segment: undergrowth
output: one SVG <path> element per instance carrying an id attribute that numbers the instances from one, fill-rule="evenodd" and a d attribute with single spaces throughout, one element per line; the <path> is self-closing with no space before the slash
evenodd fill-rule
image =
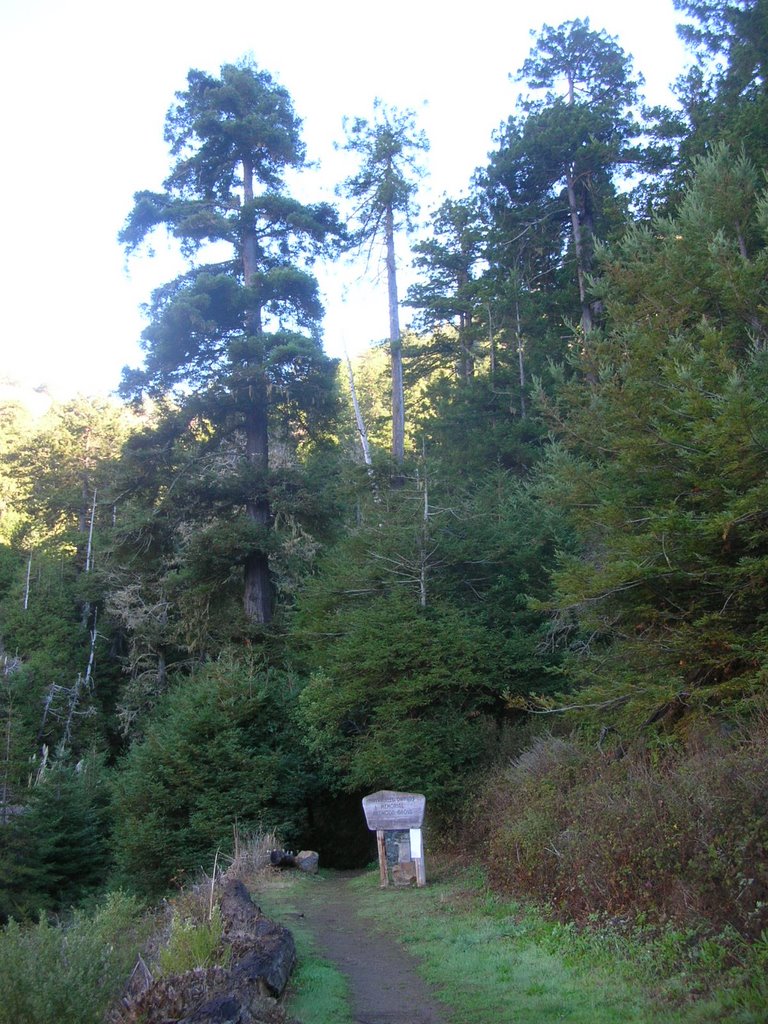
<path id="1" fill-rule="evenodd" d="M 173 914 L 168 942 L 159 952 L 158 963 L 158 976 L 177 975 L 198 968 L 203 968 L 216 965 L 226 967 L 230 961 L 231 950 L 227 947 L 222 947 L 223 924 L 220 910 L 218 906 L 213 909 L 210 919 L 199 923 L 183 917 L 177 912 Z"/>
<path id="2" fill-rule="evenodd" d="M 92 912 L 75 911 L 69 920 L 54 925 L 43 917 L 37 924 L 20 924 L 12 919 L 0 934 L 0 976 L 3 991 L 0 1001 L 0 1024 L 100 1024 L 109 1005 L 125 983 L 146 933 L 146 924 L 136 901 L 120 893 L 113 893 Z"/>
<path id="3" fill-rule="evenodd" d="M 680 996 L 716 997 L 730 1013 L 761 1021 L 768 1017 L 768 813 L 764 797 L 768 763 L 768 722 L 763 718 L 746 731 L 690 736 L 685 744 L 614 750 L 610 757 L 578 738 L 541 737 L 490 779 L 475 806 L 472 823 L 476 854 L 485 864 L 494 890 L 545 906 L 559 922 L 601 929 L 632 945 L 633 954 L 676 981 Z"/>

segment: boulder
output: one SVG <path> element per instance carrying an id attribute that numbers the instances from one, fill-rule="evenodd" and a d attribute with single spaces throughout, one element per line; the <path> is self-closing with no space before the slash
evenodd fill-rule
<path id="1" fill-rule="evenodd" d="M 319 854 L 314 851 L 303 850 L 298 853 L 295 858 L 296 867 L 305 873 L 314 874 L 318 873 L 319 863 Z"/>

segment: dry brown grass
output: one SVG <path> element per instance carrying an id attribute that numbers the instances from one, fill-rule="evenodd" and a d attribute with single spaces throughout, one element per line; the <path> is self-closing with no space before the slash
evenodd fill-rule
<path id="1" fill-rule="evenodd" d="M 768 722 L 758 720 L 747 730 L 697 735 L 684 749 L 638 747 L 617 759 L 605 757 L 594 747 L 572 740 L 544 736 L 488 780 L 472 823 L 479 853 L 489 866 L 492 882 L 500 888 L 550 903 L 565 916 L 582 922 L 593 915 L 628 916 L 719 930 L 730 925 L 747 938 L 757 938 L 768 925 L 768 808 L 764 799 L 768 772 Z"/>

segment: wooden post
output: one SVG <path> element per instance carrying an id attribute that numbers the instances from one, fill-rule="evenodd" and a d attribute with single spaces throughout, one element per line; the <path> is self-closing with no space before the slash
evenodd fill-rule
<path id="1" fill-rule="evenodd" d="M 384 830 L 377 830 L 377 843 L 379 860 L 380 876 L 380 887 L 384 888 L 389 886 L 389 876 L 387 862 L 385 835 Z"/>
<path id="2" fill-rule="evenodd" d="M 417 870 L 417 887 L 426 887 L 426 876 L 424 858 L 422 854 L 422 857 L 418 858 L 416 862 Z"/>

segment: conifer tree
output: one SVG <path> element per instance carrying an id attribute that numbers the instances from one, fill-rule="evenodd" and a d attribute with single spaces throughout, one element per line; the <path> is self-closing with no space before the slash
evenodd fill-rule
<path id="1" fill-rule="evenodd" d="M 143 341 L 146 357 L 143 371 L 125 371 L 123 386 L 125 396 L 171 394 L 199 424 L 212 424 L 215 437 L 238 438 L 241 493 L 235 503 L 243 509 L 251 535 L 246 550 L 232 555 L 242 561 L 244 576 L 243 610 L 248 621 L 264 624 L 271 620 L 272 606 L 269 560 L 271 513 L 269 492 L 270 432 L 282 421 L 311 432 L 315 420 L 332 407 L 334 366 L 322 351 L 319 328 L 322 310 L 316 281 L 308 269 L 311 259 L 333 247 L 342 230 L 330 204 L 302 204 L 286 194 L 285 173 L 305 165 L 305 151 L 290 95 L 265 71 L 245 61 L 222 67 L 219 78 L 197 70 L 189 71 L 187 87 L 167 114 L 165 134 L 174 162 L 161 192 L 139 192 L 120 238 L 130 252 L 162 224 L 195 262 L 190 271 L 155 292 Z M 221 260 L 221 246 L 210 250 L 207 243 L 224 243 L 229 255 Z"/>
<path id="2" fill-rule="evenodd" d="M 743 147 L 747 156 L 759 165 L 764 165 L 768 151 L 768 4 L 765 0 L 674 0 L 674 8 L 689 19 L 678 25 L 678 33 L 694 54 L 696 62 L 677 82 L 676 89 L 686 122 L 681 129 L 680 153 L 684 170 L 689 170 L 693 157 L 704 154 L 717 141 L 725 142 L 734 148 Z"/>
<path id="3" fill-rule="evenodd" d="M 515 274 L 529 291 L 549 285 L 560 289 L 566 280 L 558 271 L 566 266 L 577 287 L 579 317 L 583 334 L 589 334 L 596 322 L 596 311 L 588 285 L 596 237 L 604 238 L 623 222 L 622 205 L 614 184 L 614 173 L 634 166 L 641 155 L 634 144 L 639 132 L 633 113 L 642 79 L 632 75 L 631 60 L 607 32 L 591 30 L 589 20 L 574 20 L 555 28 L 545 25 L 516 79 L 525 81 L 534 95 L 522 102 L 522 115 L 512 117 L 499 131 L 499 145 L 481 179 L 498 226 L 494 257 L 504 269 L 503 277 Z"/>
<path id="4" fill-rule="evenodd" d="M 479 326 L 478 315 L 481 302 L 477 280 L 482 251 L 483 233 L 478 214 L 477 204 L 471 199 L 446 199 L 433 214 L 430 237 L 416 244 L 414 265 L 421 273 L 422 280 L 411 286 L 406 297 L 409 304 L 418 310 L 415 327 L 435 332 L 430 350 L 439 358 L 446 352 L 454 358 L 456 375 L 465 382 L 471 379 L 474 373 Z"/>
<path id="5" fill-rule="evenodd" d="M 596 378 L 586 388 L 579 374 L 561 384 L 556 401 L 545 405 L 557 438 L 538 474 L 538 493 L 557 508 L 566 507 L 581 539 L 581 553 L 563 558 L 555 577 L 557 615 L 553 634 L 567 641 L 571 673 L 588 686 L 576 703 L 598 709 L 602 719 L 619 707 L 636 728 L 753 699 L 764 687 L 766 600 L 762 582 L 768 558 L 764 513 L 766 470 L 766 248 L 759 231 L 765 205 L 754 166 L 722 148 L 700 162 L 675 218 L 657 220 L 650 228 L 635 229 L 600 255 L 607 330 L 595 344 Z"/>
<path id="6" fill-rule="evenodd" d="M 392 392 L 392 456 L 396 467 L 400 467 L 404 458 L 405 424 L 401 335 L 395 245 L 396 231 L 404 225 L 410 227 L 416 211 L 414 200 L 418 180 L 423 173 L 418 163 L 418 153 L 429 149 L 425 134 L 416 129 L 414 112 L 387 108 L 377 100 L 375 107 L 375 116 L 373 122 L 358 117 L 346 123 L 347 139 L 344 148 L 359 155 L 361 162 L 359 171 L 344 182 L 342 190 L 356 205 L 355 211 L 358 224 L 356 235 L 358 243 L 372 246 L 380 238 L 384 244 L 387 275 Z"/>

